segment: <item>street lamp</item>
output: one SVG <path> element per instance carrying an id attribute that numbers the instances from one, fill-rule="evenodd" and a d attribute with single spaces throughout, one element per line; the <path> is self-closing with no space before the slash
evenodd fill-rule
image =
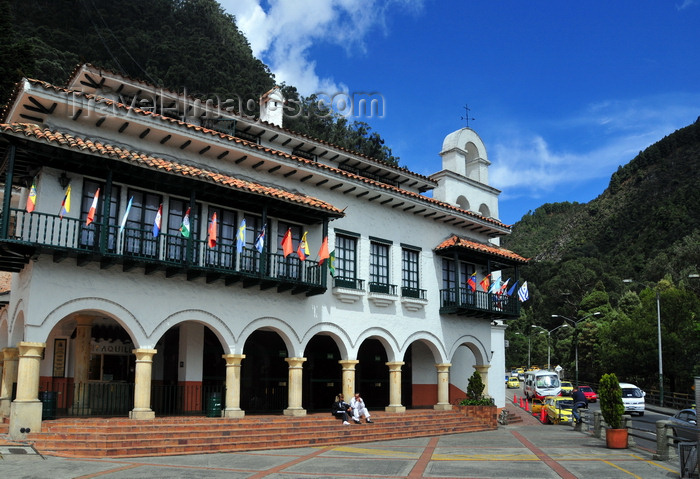
<path id="1" fill-rule="evenodd" d="M 530 368 L 531 364 L 531 360 L 530 356 L 531 352 L 531 336 L 532 335 L 528 334 L 528 359 L 527 363 L 528 369 Z M 524 334 L 519 332 L 515 332 L 514 334 L 519 335 L 524 335 Z"/>
<path id="2" fill-rule="evenodd" d="M 660 294 L 658 288 L 655 290 L 656 296 L 657 319 L 658 353 L 659 388 L 659 402 L 662 407 L 664 403 L 663 374 L 662 347 L 661 325 L 660 306 Z M 630 279 L 623 279 L 623 283 L 636 283 L 646 287 L 650 287 L 648 284 Z"/>
<path id="3" fill-rule="evenodd" d="M 551 317 L 558 317 L 571 322 L 574 326 L 575 330 L 575 386 L 578 387 L 579 385 L 579 378 L 578 355 L 578 333 L 577 324 L 593 316 L 597 316 L 601 314 L 600 312 L 595 312 L 588 315 L 583 318 L 576 320 L 560 315 L 555 314 Z"/>
<path id="4" fill-rule="evenodd" d="M 543 330 L 543 332 L 547 332 L 548 336 L 548 354 L 547 369 L 550 370 L 551 368 L 551 357 L 550 353 L 551 349 L 550 343 L 551 333 L 560 328 L 564 327 L 568 327 L 568 323 L 563 323 L 563 324 L 554 328 L 550 330 L 548 330 L 540 326 L 536 325 L 533 325 L 530 327 L 535 328 L 539 328 Z"/>

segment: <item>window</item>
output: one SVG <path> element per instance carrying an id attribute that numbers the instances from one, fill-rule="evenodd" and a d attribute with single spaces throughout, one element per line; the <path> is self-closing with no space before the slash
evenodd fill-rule
<path id="1" fill-rule="evenodd" d="M 402 296 L 411 297 L 420 297 L 419 284 L 419 264 L 420 252 L 412 249 L 402 248 Z"/>
<path id="2" fill-rule="evenodd" d="M 455 262 L 449 259 L 443 258 L 442 263 L 443 289 L 442 292 L 442 305 L 454 305 L 456 302 L 456 267 Z"/>
<path id="3" fill-rule="evenodd" d="M 357 238 L 344 235 L 336 234 L 335 245 L 335 284 L 339 286 L 357 289 L 357 278 L 356 274 L 357 258 Z"/>
<path id="4" fill-rule="evenodd" d="M 129 189 L 127 197 L 132 199 L 124 231 L 124 249 L 125 253 L 143 257 L 157 257 L 158 251 L 158 245 L 157 238 L 153 238 L 153 225 L 157 211 L 162 200 L 159 195 L 148 193 L 141 191 Z"/>
<path id="5" fill-rule="evenodd" d="M 260 216 L 245 214 L 244 217 L 246 223 L 245 238 L 245 243 L 240 260 L 240 269 L 249 272 L 258 272 L 259 266 L 260 256 L 258 252 L 255 248 L 255 242 L 263 227 L 262 220 Z M 267 241 L 265 241 L 266 247 L 267 245 Z"/>
<path id="6" fill-rule="evenodd" d="M 189 200 L 185 201 L 180 199 L 171 198 L 169 201 L 167 225 L 165 236 L 166 260 L 181 262 L 187 260 L 187 252 L 188 238 L 183 235 L 181 229 L 184 219 L 190 204 Z M 190 213 L 189 218 L 189 224 L 190 236 L 193 240 L 197 240 L 199 229 L 199 207 L 196 206 Z M 197 248 L 193 248 L 193 252 L 192 261 L 196 261 Z M 155 211 L 152 216 L 155 218 Z"/>
<path id="7" fill-rule="evenodd" d="M 89 180 L 85 180 L 83 186 L 83 194 L 81 204 L 81 221 L 80 246 L 84 248 L 99 248 L 100 234 L 108 234 L 107 247 L 108 251 L 114 252 L 116 248 L 117 230 L 113 227 L 108 229 L 108 225 L 117 225 L 118 201 L 121 188 L 113 186 L 111 190 L 110 203 L 110 209 L 108 221 L 104 222 L 102 216 L 103 202 L 105 198 L 104 184 Z M 88 213 L 92 205 L 94 196 L 99 187 L 100 191 L 97 207 L 93 222 L 89 225 L 85 225 Z"/>
<path id="8" fill-rule="evenodd" d="M 217 228 L 216 235 L 217 241 L 215 247 L 206 249 L 206 260 L 208 265 L 229 269 L 235 268 L 236 239 L 238 230 L 237 217 L 236 213 L 233 211 L 210 206 L 208 209 L 209 215 L 207 226 L 208 229 L 213 214 L 217 214 Z"/>
<path id="9" fill-rule="evenodd" d="M 373 241 L 370 244 L 370 291 L 386 293 L 390 293 L 389 276 L 389 253 L 390 245 Z"/>

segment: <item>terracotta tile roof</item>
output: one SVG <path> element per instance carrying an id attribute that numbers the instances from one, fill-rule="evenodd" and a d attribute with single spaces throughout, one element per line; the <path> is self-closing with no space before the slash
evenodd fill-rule
<path id="1" fill-rule="evenodd" d="M 335 150 L 343 151 L 348 153 L 371 161 L 388 168 L 400 171 L 405 174 L 409 174 L 427 182 L 434 183 L 434 181 L 428 177 L 412 171 L 405 167 L 396 166 L 386 162 L 343 147 L 338 146 L 321 139 L 316 138 L 281 127 L 259 119 L 255 120 L 266 127 L 265 128 L 277 130 L 287 133 L 294 136 L 304 138 L 327 146 Z M 132 82 L 140 84 L 147 88 L 162 88 L 163 91 L 171 94 L 177 97 L 182 97 L 182 94 L 173 91 L 163 87 L 157 86 L 139 79 L 107 69 L 102 68 L 89 63 L 77 65 L 66 83 L 67 88 L 80 72 L 83 67 L 90 68 L 109 75 L 113 77 L 119 77 Z M 238 114 L 231 113 L 231 115 L 244 120 L 249 120 Z M 189 95 L 185 97 L 193 102 L 197 99 Z M 262 95 L 265 96 L 272 92 L 274 88 Z"/>
<path id="2" fill-rule="evenodd" d="M 453 235 L 438 245 L 435 249 L 436 252 L 453 248 L 460 248 L 492 255 L 507 259 L 524 264 L 530 261 L 529 260 L 507 249 L 494 245 L 486 244 L 470 240 Z"/>
<path id="3" fill-rule="evenodd" d="M 123 110 L 127 113 L 138 114 L 176 126 L 184 128 L 197 133 L 219 138 L 225 141 L 232 142 L 240 146 L 295 161 L 307 167 L 323 170 L 370 185 L 376 188 L 395 192 L 413 199 L 457 213 L 471 217 L 499 228 L 510 230 L 509 226 L 495 219 L 483 216 L 473 212 L 456 207 L 448 203 L 442 202 L 423 195 L 339 169 L 329 165 L 293 155 L 211 129 L 195 125 L 138 108 L 129 106 L 113 100 L 92 94 L 62 88 L 40 80 L 27 79 L 31 84 L 40 86 L 46 89 L 69 95 L 77 96 Z"/>
<path id="4" fill-rule="evenodd" d="M 200 167 L 177 163 L 166 159 L 128 150 L 124 148 L 99 141 L 94 141 L 71 134 L 53 130 L 33 124 L 19 123 L 12 124 L 0 124 L 0 132 L 20 137 L 30 138 L 35 141 L 41 141 L 68 149 L 78 150 L 82 152 L 113 158 L 137 164 L 144 167 L 167 172 L 171 174 L 194 177 L 200 180 L 219 184 L 234 189 L 302 205 L 329 213 L 336 217 L 344 216 L 343 211 L 323 201 L 309 196 L 293 193 L 277 188 L 266 186 L 208 170 Z"/>

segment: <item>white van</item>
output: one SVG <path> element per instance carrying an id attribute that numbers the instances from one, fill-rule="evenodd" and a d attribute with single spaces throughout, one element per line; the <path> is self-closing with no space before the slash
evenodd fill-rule
<path id="1" fill-rule="evenodd" d="M 640 417 L 644 415 L 645 407 L 645 392 L 633 384 L 627 383 L 619 383 L 622 393 L 622 399 L 625 409 L 625 414 L 637 413 Z"/>
<path id="2" fill-rule="evenodd" d="M 558 396 L 561 392 L 560 381 L 557 373 L 555 372 L 543 370 L 535 370 L 525 372 L 524 390 L 527 399 L 533 398 L 542 399 L 547 396 Z"/>

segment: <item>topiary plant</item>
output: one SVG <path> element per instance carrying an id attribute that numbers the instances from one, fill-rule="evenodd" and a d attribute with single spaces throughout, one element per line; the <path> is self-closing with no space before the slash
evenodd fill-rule
<path id="1" fill-rule="evenodd" d="M 475 370 L 471 377 L 469 378 L 467 388 L 467 395 L 470 399 L 477 400 L 481 399 L 483 391 L 485 387 L 480 374 L 478 370 Z"/>
<path id="2" fill-rule="evenodd" d="M 600 409 L 605 422 L 611 429 L 621 429 L 622 419 L 625 409 L 622 400 L 622 393 L 618 379 L 614 373 L 602 375 L 599 385 L 598 393 L 600 404 Z"/>

